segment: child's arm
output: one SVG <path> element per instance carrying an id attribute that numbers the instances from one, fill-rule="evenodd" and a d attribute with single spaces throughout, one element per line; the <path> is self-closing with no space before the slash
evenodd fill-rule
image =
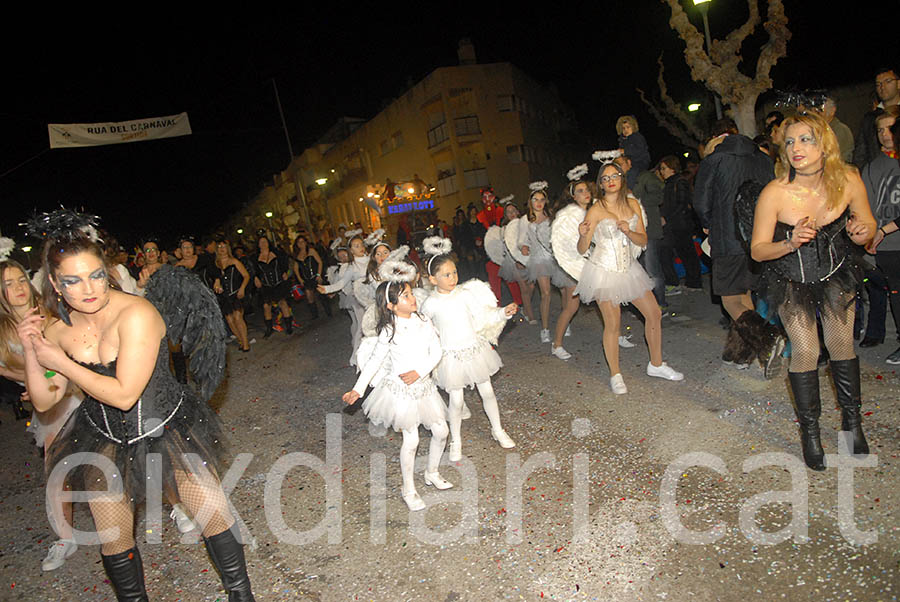
<path id="1" fill-rule="evenodd" d="M 364 394 L 367 387 L 383 362 L 389 350 L 388 336 L 386 334 L 388 329 L 384 329 L 379 336 L 376 346 L 370 357 L 362 368 L 361 372 L 352 390 L 343 396 L 345 403 L 352 404 Z M 348 402 L 348 396 L 353 400 Z M 351 395 L 355 393 L 355 397 Z"/>
<path id="2" fill-rule="evenodd" d="M 428 328 L 431 332 L 431 336 L 425 356 L 421 358 L 421 362 L 415 370 L 419 377 L 425 376 L 431 373 L 441 360 L 442 356 L 442 351 L 440 343 L 440 339 L 432 324 L 429 321 Z"/>

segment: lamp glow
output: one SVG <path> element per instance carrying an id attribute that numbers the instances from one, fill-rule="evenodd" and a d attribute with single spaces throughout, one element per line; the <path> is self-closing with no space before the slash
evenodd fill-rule
<path id="1" fill-rule="evenodd" d="M 243 234 L 244 231 L 243 228 L 239 228 L 235 231 L 240 235 Z"/>
<path id="2" fill-rule="evenodd" d="M 269 211 L 268 211 L 264 214 L 266 218 L 270 218 L 273 216 L 273 212 Z"/>
<path id="3" fill-rule="evenodd" d="M 20 248 L 22 249 L 22 251 L 27 253 L 31 251 L 33 247 L 29 246 L 24 246 Z"/>
<path id="4" fill-rule="evenodd" d="M 316 184 L 321 186 L 327 183 L 327 178 L 319 178 L 315 180 L 315 182 Z"/>
<path id="5" fill-rule="evenodd" d="M 695 112 L 699 110 L 702 104 L 698 103 L 692 103 L 687 106 L 689 112 Z"/>

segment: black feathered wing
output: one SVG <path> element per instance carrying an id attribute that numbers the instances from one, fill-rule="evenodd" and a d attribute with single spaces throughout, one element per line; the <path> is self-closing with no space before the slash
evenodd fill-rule
<path id="1" fill-rule="evenodd" d="M 153 304 L 162 316 L 166 324 L 168 338 L 174 344 L 180 344 L 189 362 L 190 375 L 199 390 L 199 394 L 203 400 L 208 400 L 223 379 L 226 365 L 225 340 L 226 336 L 221 311 L 214 295 L 195 274 L 183 267 L 163 266 L 151 277 L 145 290 L 145 298 Z"/>
<path id="2" fill-rule="evenodd" d="M 746 180 L 739 188 L 733 207 L 735 228 L 738 239 L 744 243 L 745 248 L 749 249 L 750 243 L 752 236 L 755 208 L 759 197 L 765 185 L 753 180 Z"/>

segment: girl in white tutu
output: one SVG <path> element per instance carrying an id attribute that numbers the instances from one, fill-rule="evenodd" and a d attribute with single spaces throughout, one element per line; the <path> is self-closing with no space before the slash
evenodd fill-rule
<path id="1" fill-rule="evenodd" d="M 432 319 L 439 333 L 443 355 L 433 374 L 437 385 L 449 392 L 450 461 L 461 460 L 461 422 L 463 418 L 463 388 L 476 386 L 482 399 L 483 406 L 491 425 L 491 436 L 504 448 L 512 448 L 516 444 L 502 428 L 497 400 L 489 378 L 501 368 L 502 361 L 493 347 L 507 320 L 517 312 L 517 305 L 513 303 L 501 308 L 496 307 L 497 301 L 489 286 L 476 278 L 459 286 L 456 266 L 450 255 L 451 245 L 449 240 L 431 236 L 423 241 L 425 252 L 431 256 L 426 263 L 427 274 L 435 289 L 422 305 L 422 313 Z"/>
<path id="2" fill-rule="evenodd" d="M 409 282 L 416 277 L 415 266 L 399 260 L 396 274 L 386 274 L 383 269 L 384 281 L 376 288 L 377 342 L 366 362 L 360 361 L 361 373 L 353 389 L 343 395 L 343 401 L 351 405 L 359 399 L 376 376 L 380 378 L 363 403 L 363 410 L 371 421 L 402 432 L 403 440 L 400 453 L 402 481 L 402 498 L 412 512 L 426 507 L 414 485 L 414 464 L 419 441 L 418 428 L 421 424 L 432 432 L 427 468 L 424 474 L 424 482 L 439 489 L 447 489 L 453 486 L 439 475 L 438 468 L 448 434 L 445 405 L 430 375 L 441 358 L 440 341 L 431 320 L 417 312 L 417 302 Z M 382 266 L 392 270 L 394 266 Z"/>
<path id="3" fill-rule="evenodd" d="M 365 277 L 353 282 L 353 292 L 357 302 L 364 308 L 371 306 L 375 300 L 375 292 L 382 279 L 379 273 L 379 269 L 391 252 L 390 244 L 382 240 L 384 233 L 384 229 L 377 229 L 364 240 L 366 246 L 369 250 L 368 255 L 369 259 L 366 268 Z"/>
<path id="4" fill-rule="evenodd" d="M 365 278 L 369 260 L 362 235 L 362 230 L 356 230 L 345 233 L 349 240 L 349 246 L 351 261 L 340 266 L 335 280 L 328 285 L 317 285 L 317 291 L 321 294 L 330 294 L 341 291 L 345 294 L 351 319 L 351 328 L 352 352 L 349 361 L 351 365 L 356 365 L 356 354 L 362 337 L 361 330 L 361 322 L 365 307 L 357 301 L 353 291 L 353 285 L 355 281 Z"/>
<path id="5" fill-rule="evenodd" d="M 527 269 L 527 280 L 537 285 L 540 291 L 541 299 L 540 306 L 541 324 L 540 339 L 542 343 L 550 343 L 549 319 L 551 286 L 563 287 L 569 284 L 571 279 L 561 270 L 552 253 L 550 239 L 553 215 L 547 194 L 547 181 L 532 182 L 529 186 L 531 192 L 528 202 L 527 217 L 523 218 L 519 231 L 518 243 L 522 254 L 528 258 Z M 531 289 L 525 293 L 530 299 Z"/>
<path id="6" fill-rule="evenodd" d="M 683 380 L 683 375 L 662 362 L 661 339 L 661 311 L 652 293 L 653 283 L 637 260 L 642 248 L 646 246 L 647 238 L 639 200 L 628 196 L 624 171 L 614 163 L 609 163 L 600 169 L 598 188 L 601 192 L 599 201 L 588 209 L 585 219 L 579 227 L 578 253 L 586 253 L 592 240 L 596 245 L 582 272 L 575 291 L 586 304 L 596 300 L 604 319 L 603 345 L 611 376 L 610 385 L 615 394 L 628 393 L 619 368 L 619 338 L 621 326 L 621 305 L 631 303 L 643 314 L 645 321 L 645 337 L 649 347 L 650 359 L 646 370 L 648 375 L 674 380 Z"/>

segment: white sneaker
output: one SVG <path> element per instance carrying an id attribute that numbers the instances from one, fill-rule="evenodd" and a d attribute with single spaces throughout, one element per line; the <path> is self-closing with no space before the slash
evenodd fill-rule
<path id="1" fill-rule="evenodd" d="M 175 504 L 169 517 L 174 521 L 177 529 L 182 534 L 198 529 L 198 526 L 194 522 L 187 514 L 181 504 Z"/>
<path id="2" fill-rule="evenodd" d="M 673 381 L 680 381 L 684 379 L 684 375 L 668 366 L 666 362 L 662 362 L 660 366 L 654 366 L 649 362 L 647 366 L 647 373 L 649 376 L 658 377 Z"/>
<path id="3" fill-rule="evenodd" d="M 551 346 L 551 354 L 558 358 L 562 360 L 567 360 L 572 357 L 570 353 L 565 350 L 562 346 L 557 347 Z"/>
<path id="4" fill-rule="evenodd" d="M 77 550 L 78 546 L 74 540 L 60 539 L 55 542 L 49 549 L 48 553 L 41 566 L 43 571 L 51 571 L 61 567 L 65 563 L 66 559 L 74 554 Z"/>
<path id="5" fill-rule="evenodd" d="M 416 491 L 401 495 L 403 496 L 401 497 L 408 507 L 410 511 L 419 511 L 423 510 L 427 507 L 424 502 Z"/>
<path id="6" fill-rule="evenodd" d="M 636 345 L 630 341 L 631 335 L 620 335 L 618 338 L 618 345 L 623 348 L 632 348 Z"/>
<path id="7" fill-rule="evenodd" d="M 621 373 L 617 373 L 610 378 L 610 385 L 613 392 L 618 395 L 626 394 L 628 391 Z"/>
<path id="8" fill-rule="evenodd" d="M 542 329 L 540 332 L 540 337 L 541 343 L 550 343 L 551 341 L 549 329 Z"/>
<path id="9" fill-rule="evenodd" d="M 456 462 L 462 460 L 461 447 L 461 441 L 457 440 L 458 441 L 451 440 L 449 444 L 448 459 L 452 462 Z"/>
<path id="10" fill-rule="evenodd" d="M 432 473 L 425 471 L 423 475 L 426 485 L 430 485 L 440 490 L 445 490 L 453 487 L 453 484 L 446 480 L 436 471 Z"/>
<path id="11" fill-rule="evenodd" d="M 571 336 L 571 329 L 568 325 L 565 331 L 564 336 L 567 337 Z"/>
<path id="12" fill-rule="evenodd" d="M 504 430 L 501 429 L 500 431 L 491 431 L 492 438 L 497 441 L 502 448 L 507 449 L 515 447 L 515 443 Z"/>

